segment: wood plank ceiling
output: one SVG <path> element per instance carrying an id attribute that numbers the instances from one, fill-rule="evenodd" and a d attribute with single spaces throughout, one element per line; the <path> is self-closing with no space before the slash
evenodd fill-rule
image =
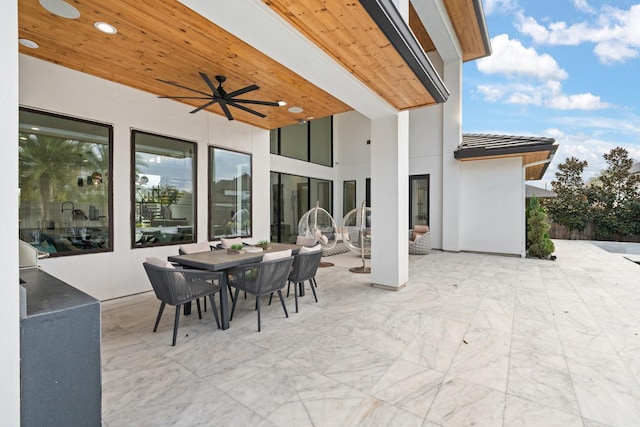
<path id="1" fill-rule="evenodd" d="M 44 9 L 37 0 L 19 0 L 19 37 L 37 42 L 39 49 L 20 48 L 21 53 L 157 95 L 178 95 L 191 96 L 195 94 L 156 80 L 170 80 L 187 87 L 210 92 L 198 73 L 203 72 L 210 76 L 223 75 L 227 77 L 224 87 L 227 93 L 255 83 L 261 88 L 241 97 L 266 101 L 287 101 L 287 107 L 249 106 L 267 116 L 262 118 L 234 108 L 229 109 L 236 120 L 266 129 L 282 127 L 310 117 L 323 117 L 351 110 L 349 106 L 176 1 L 168 0 L 68 0 L 80 13 L 79 19 L 68 19 L 57 16 Z M 308 0 L 292 1 L 262 0 L 397 109 L 402 110 L 433 104 L 433 99 L 358 2 L 339 0 L 332 1 Z M 479 38 L 472 28 L 480 28 L 476 18 L 464 13 L 467 1 L 447 0 L 445 4 L 453 3 L 452 18 L 458 16 L 461 22 L 453 25 L 469 32 L 471 39 Z M 119 31 L 113 35 L 104 34 L 93 28 L 96 21 L 109 22 Z M 424 28 L 419 38 L 423 47 L 429 49 L 429 39 Z M 287 110 L 291 106 L 301 106 L 305 112 L 293 114 Z M 196 108 L 203 104 L 203 100 L 182 100 Z M 205 110 L 223 115 L 219 106 L 215 104 Z M 173 102 L 160 98 L 157 102 Z"/>

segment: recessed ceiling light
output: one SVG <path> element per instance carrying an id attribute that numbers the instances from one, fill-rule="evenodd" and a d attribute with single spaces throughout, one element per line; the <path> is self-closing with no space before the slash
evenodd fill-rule
<path id="1" fill-rule="evenodd" d="M 288 108 L 288 111 L 292 113 L 300 113 L 304 111 L 303 108 L 297 106 L 293 106 Z"/>
<path id="2" fill-rule="evenodd" d="M 104 22 L 94 22 L 94 27 L 100 31 L 103 32 L 107 34 L 115 34 L 117 33 L 117 29 L 112 25 Z"/>
<path id="3" fill-rule="evenodd" d="M 38 43 L 28 39 L 21 38 L 18 43 L 25 47 L 33 49 L 38 48 L 40 48 L 39 47 Z"/>
<path id="4" fill-rule="evenodd" d="M 286 106 L 287 104 L 287 102 L 285 101 L 277 101 L 278 105 L 281 106 Z"/>
<path id="5" fill-rule="evenodd" d="M 80 12 L 75 7 L 63 0 L 39 0 L 40 5 L 45 8 L 49 12 L 58 16 L 70 19 L 76 19 L 80 17 Z"/>

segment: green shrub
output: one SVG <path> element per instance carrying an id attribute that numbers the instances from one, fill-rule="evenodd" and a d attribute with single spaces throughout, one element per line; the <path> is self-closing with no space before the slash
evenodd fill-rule
<path id="1" fill-rule="evenodd" d="M 538 198 L 534 196 L 531 199 L 529 207 L 527 211 L 527 249 L 529 257 L 542 258 L 548 258 L 555 249 L 554 245 L 547 233 L 550 227 L 547 220 L 547 215 L 544 209 L 540 204 Z"/>

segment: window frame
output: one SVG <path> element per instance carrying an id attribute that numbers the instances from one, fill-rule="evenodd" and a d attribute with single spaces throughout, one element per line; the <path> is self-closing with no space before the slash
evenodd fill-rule
<path id="1" fill-rule="evenodd" d="M 207 237 L 209 241 L 221 240 L 219 238 L 235 238 L 233 237 L 249 238 L 253 237 L 253 229 L 254 225 L 253 216 L 254 199 L 253 194 L 253 184 L 254 168 L 253 153 L 230 149 L 227 147 L 209 145 L 207 160 L 208 164 L 207 205 L 208 206 L 207 213 Z M 212 186 L 214 182 L 213 170 L 214 166 L 213 157 L 215 150 L 220 150 L 233 153 L 245 155 L 249 157 L 250 167 L 250 177 L 251 181 L 250 188 L 250 205 L 249 214 L 250 230 L 249 234 L 245 236 L 241 235 L 237 235 L 215 236 L 213 232 L 213 211 Z"/>
<path id="2" fill-rule="evenodd" d="M 193 243 L 197 242 L 197 202 L 198 198 L 197 185 L 197 142 L 191 141 L 176 137 L 132 128 L 130 131 L 130 175 L 129 179 L 130 185 L 130 231 L 131 249 L 178 245 Z M 135 178 L 136 174 L 136 144 L 135 135 L 141 134 L 173 140 L 183 143 L 192 144 L 192 182 L 193 188 L 192 192 L 193 206 L 192 238 L 183 240 L 175 241 L 148 243 L 136 245 L 136 182 Z"/>
<path id="3" fill-rule="evenodd" d="M 306 159 L 301 159 L 283 154 L 282 153 L 282 128 L 272 129 L 271 132 L 276 132 L 276 152 L 271 151 L 271 142 L 270 145 L 270 154 L 279 155 L 283 157 L 327 167 L 334 168 L 334 117 L 330 115 L 330 139 L 329 143 L 330 147 L 330 160 L 328 165 L 311 161 L 311 147 L 312 143 L 311 132 L 311 127 L 314 121 L 320 119 L 310 120 L 304 123 L 306 126 L 306 140 L 307 144 L 306 151 Z M 299 124 L 293 124 L 292 126 L 299 126 Z M 270 133 L 270 141 L 272 137 Z"/>
<path id="4" fill-rule="evenodd" d="M 71 251 L 54 252 L 49 255 L 52 258 L 99 253 L 114 252 L 114 245 L 113 196 L 114 185 L 113 184 L 114 144 L 114 128 L 112 124 L 97 121 L 65 114 L 47 111 L 25 106 L 19 106 L 19 112 L 22 111 L 34 114 L 38 114 L 46 116 L 65 120 L 69 120 L 91 125 L 103 127 L 107 130 L 108 140 L 107 144 L 109 156 L 108 163 L 108 171 L 104 174 L 107 176 L 108 190 L 107 195 L 108 229 L 107 233 L 108 237 L 108 247 L 86 249 L 82 249 Z"/>

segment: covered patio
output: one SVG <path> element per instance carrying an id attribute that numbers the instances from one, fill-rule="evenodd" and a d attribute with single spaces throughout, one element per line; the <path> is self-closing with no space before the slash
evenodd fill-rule
<path id="1" fill-rule="evenodd" d="M 429 256 L 410 256 L 409 286 L 396 293 L 372 288 L 370 276 L 350 273 L 348 269 L 361 263 L 358 257 L 348 253 L 325 259 L 336 265 L 318 270 L 318 304 L 309 294 L 300 300 L 300 312 L 285 318 L 278 306 L 263 307 L 263 331 L 257 334 L 252 299 L 241 300 L 229 330 L 217 330 L 211 312 L 203 313 L 203 321 L 193 315 L 182 319 L 176 348 L 170 346 L 172 319 L 167 314 L 156 333 L 151 333 L 158 305 L 152 291 L 102 303 L 103 426 L 162 425 L 346 426 L 355 425 L 442 426 L 626 426 L 636 424 L 640 416 L 640 297 L 637 289 L 640 266 L 620 254 L 611 253 L 587 241 L 555 241 L 557 261 L 549 261 L 469 253 L 432 252 Z M 293 308 L 293 295 L 286 302 Z"/>

